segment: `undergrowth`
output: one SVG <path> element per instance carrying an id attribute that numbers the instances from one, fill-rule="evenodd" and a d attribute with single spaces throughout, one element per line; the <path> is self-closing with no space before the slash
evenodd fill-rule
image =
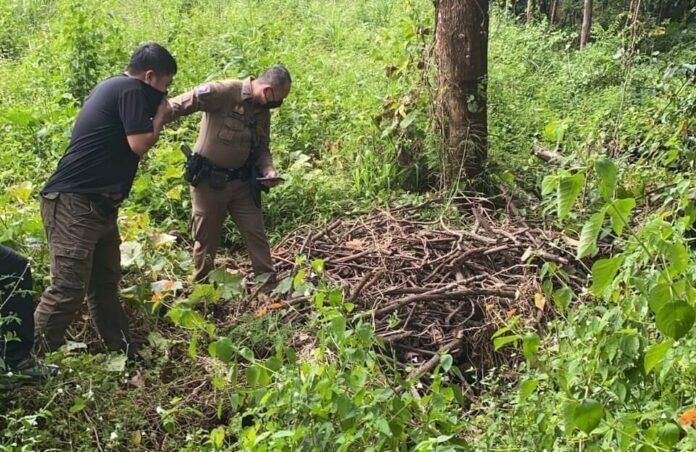
<path id="1" fill-rule="evenodd" d="M 1 392 L 0 434 L 3 450 L 98 449 L 383 449 L 452 450 L 457 448 L 488 449 L 693 450 L 696 434 L 685 420 L 696 404 L 694 314 L 696 265 L 693 258 L 694 188 L 694 28 L 691 22 L 644 23 L 635 54 L 631 51 L 623 17 L 596 21 L 593 42 L 583 51 L 576 50 L 576 31 L 535 22 L 528 25 L 495 10 L 491 24 L 489 83 L 491 173 L 498 185 L 518 193 L 519 211 L 553 229 L 577 248 L 578 258 L 590 276 L 579 293 L 569 290 L 566 270 L 550 263 L 542 270 L 543 291 L 537 295 L 556 315 L 530 350 L 523 347 L 532 332 L 514 322 L 499 332 L 497 344 L 517 357 L 518 367 L 494 369 L 477 383 L 479 403 L 469 404 L 452 377 L 460 369 L 444 356 L 429 386 L 414 388 L 382 353 L 370 325 L 344 320 L 353 307 L 337 287 L 291 280 L 289 289 L 309 294 L 314 308 L 308 322 L 290 327 L 272 312 L 259 317 L 241 302 L 239 280 L 227 275 L 184 296 L 180 292 L 192 267 L 188 249 L 173 232 L 187 230 L 190 206 L 178 145 L 195 137 L 198 118 L 188 118 L 167 132 L 142 165 L 131 197 L 121 214 L 125 276 L 121 293 L 137 321 L 134 329 L 146 346 L 147 372 L 128 369 L 120 355 L 87 354 L 79 342 L 49 357 L 64 369 L 48 386 Z M 432 2 L 376 0 L 362 2 L 279 0 L 260 2 L 205 0 L 168 0 L 148 8 L 135 1 L 2 1 L 0 40 L 0 242 L 18 248 L 33 259 L 39 293 L 48 281 L 47 255 L 36 195 L 67 145 L 70 127 L 86 93 L 102 78 L 121 72 L 130 49 L 142 41 L 155 39 L 174 51 L 181 68 L 171 92 L 183 92 L 206 80 L 247 76 L 280 61 L 291 69 L 295 81 L 290 98 L 273 118 L 273 150 L 279 168 L 289 181 L 265 199 L 269 230 L 275 241 L 297 226 L 387 204 L 419 200 L 435 185 L 439 159 L 430 103 L 432 73 L 423 74 L 434 25 Z M 560 154 L 558 163 L 540 162 L 531 152 L 535 146 Z M 240 246 L 231 227 L 224 242 L 228 252 Z M 308 273 L 322 274 L 311 262 L 303 264 Z M 246 309 L 245 317 L 225 316 Z"/>

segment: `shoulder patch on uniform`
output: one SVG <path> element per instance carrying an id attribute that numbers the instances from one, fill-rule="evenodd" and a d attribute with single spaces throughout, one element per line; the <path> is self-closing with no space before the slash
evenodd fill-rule
<path id="1" fill-rule="evenodd" d="M 206 94 L 210 93 L 210 86 L 206 84 L 207 85 L 200 85 L 196 90 L 197 94 L 200 95 Z"/>

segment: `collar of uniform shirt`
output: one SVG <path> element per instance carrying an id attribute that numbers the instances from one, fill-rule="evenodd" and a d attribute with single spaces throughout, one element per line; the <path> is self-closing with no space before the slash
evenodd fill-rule
<path id="1" fill-rule="evenodd" d="M 255 78 L 251 76 L 243 80 L 242 84 L 241 95 L 243 101 L 245 101 L 252 98 L 253 93 L 251 83 Z"/>

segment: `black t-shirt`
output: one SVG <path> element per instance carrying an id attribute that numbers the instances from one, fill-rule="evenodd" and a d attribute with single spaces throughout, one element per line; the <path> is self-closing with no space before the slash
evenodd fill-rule
<path id="1" fill-rule="evenodd" d="M 56 170 L 43 189 L 42 193 L 56 192 L 93 194 L 100 193 L 119 193 L 127 196 L 132 186 L 137 169 L 140 157 L 131 150 L 127 140 L 128 135 L 151 132 L 153 128 L 152 119 L 164 94 L 144 82 L 126 75 L 119 75 L 106 80 L 97 85 L 86 99 L 74 126 L 70 143 Z"/>

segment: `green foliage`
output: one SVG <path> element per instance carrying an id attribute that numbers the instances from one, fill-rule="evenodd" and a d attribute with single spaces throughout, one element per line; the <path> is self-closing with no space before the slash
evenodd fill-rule
<path id="1" fill-rule="evenodd" d="M 299 330 L 275 312 L 248 312 L 233 324 L 226 316 L 243 309 L 241 275 L 220 271 L 182 295 L 191 266 L 190 253 L 174 231 L 187 231 L 191 208 L 178 143 L 195 139 L 199 117 L 186 118 L 168 130 L 142 163 L 132 194 L 121 213 L 125 278 L 122 293 L 149 337 L 144 352 L 152 366 L 135 381 L 127 381 L 128 366 L 122 356 L 85 355 L 77 343 L 49 358 L 61 364 L 65 374 L 44 388 L 0 394 L 0 433 L 3 450 L 82 449 L 214 450 L 225 449 L 454 450 L 467 447 L 476 450 L 693 450 L 696 440 L 694 428 L 676 424 L 679 415 L 694 405 L 696 264 L 693 258 L 694 188 L 694 33 L 687 14 L 641 15 L 637 52 L 632 53 L 619 3 L 610 3 L 593 28 L 594 42 L 577 52 L 576 30 L 536 23 L 523 26 L 496 12 L 491 21 L 489 92 L 491 166 L 505 185 L 543 193 L 541 210 L 532 202 L 518 206 L 530 216 L 538 215 L 579 243 L 577 254 L 591 270 L 590 280 L 576 294 L 567 281 L 582 278 L 548 262 L 542 269 L 543 293 L 560 315 L 538 331 L 517 317 L 492 337 L 494 348 L 521 355 L 518 367 L 495 369 L 478 383 L 480 401 L 465 412 L 460 389 L 449 377 L 460 370 L 451 355 L 443 356 L 428 387 L 414 389 L 392 362 L 377 353 L 380 345 L 370 324 L 350 320 L 354 304 L 344 303 L 341 291 L 321 280 L 323 262 L 297 259 L 298 272 L 282 281 L 275 294 L 307 295 L 312 313 Z M 168 0 L 151 5 L 130 1 L 4 0 L 0 15 L 0 241 L 20 248 L 32 256 L 39 291 L 47 282 L 47 255 L 36 195 L 65 149 L 79 104 L 96 81 L 122 71 L 131 48 L 147 40 L 160 41 L 174 52 L 181 66 L 171 93 L 181 93 L 206 80 L 245 77 L 279 61 L 290 68 L 295 80 L 290 98 L 274 115 L 272 148 L 278 168 L 289 181 L 264 198 L 270 236 L 275 240 L 296 227 L 391 202 L 404 189 L 418 191 L 433 185 L 439 162 L 437 130 L 432 127 L 432 84 L 428 53 L 434 22 L 432 1 L 304 1 Z M 558 170 L 539 163 L 529 152 L 535 145 L 555 150 L 562 158 Z M 223 245 L 234 250 L 240 239 L 230 227 Z M 580 4 L 566 4 L 570 15 Z"/>
<path id="2" fill-rule="evenodd" d="M 552 295 L 561 316 L 549 322 L 533 356 L 528 345 L 520 350 L 526 359 L 514 371 L 519 372 L 518 391 L 509 393 L 506 380 L 494 373 L 483 382 L 492 391 L 478 405 L 484 413 L 475 418 L 470 432 L 475 448 L 503 450 L 692 450 L 696 442 L 693 426 L 677 424 L 679 416 L 694 406 L 696 329 L 693 325 L 696 305 L 696 262 L 693 250 L 693 229 L 696 218 L 696 202 L 693 197 L 693 111 L 696 94 L 688 68 L 675 77 L 672 73 L 696 56 L 695 52 L 677 44 L 668 52 L 639 53 L 629 60 L 619 39 L 621 28 L 593 30 L 596 40 L 585 50 L 578 52 L 564 31 L 550 32 L 543 26 L 530 25 L 521 33 L 519 27 L 501 19 L 492 29 L 505 38 L 493 41 L 492 56 L 504 62 L 501 72 L 491 74 L 492 105 L 508 120 L 497 123 L 503 132 L 493 139 L 499 153 L 518 145 L 528 149 L 533 142 L 561 153 L 560 167 L 543 176 L 541 190 L 546 220 L 577 241 L 577 254 L 592 271 L 583 290 L 573 294 L 561 270 L 547 263 L 541 271 L 546 295 Z M 494 347 L 517 344 L 530 333 L 518 324 L 493 337 Z M 512 157 L 511 164 L 526 169 L 536 163 Z M 495 77 L 506 80 L 514 70 L 516 83 L 495 85 Z M 684 26 L 679 33 L 692 36 Z"/>

